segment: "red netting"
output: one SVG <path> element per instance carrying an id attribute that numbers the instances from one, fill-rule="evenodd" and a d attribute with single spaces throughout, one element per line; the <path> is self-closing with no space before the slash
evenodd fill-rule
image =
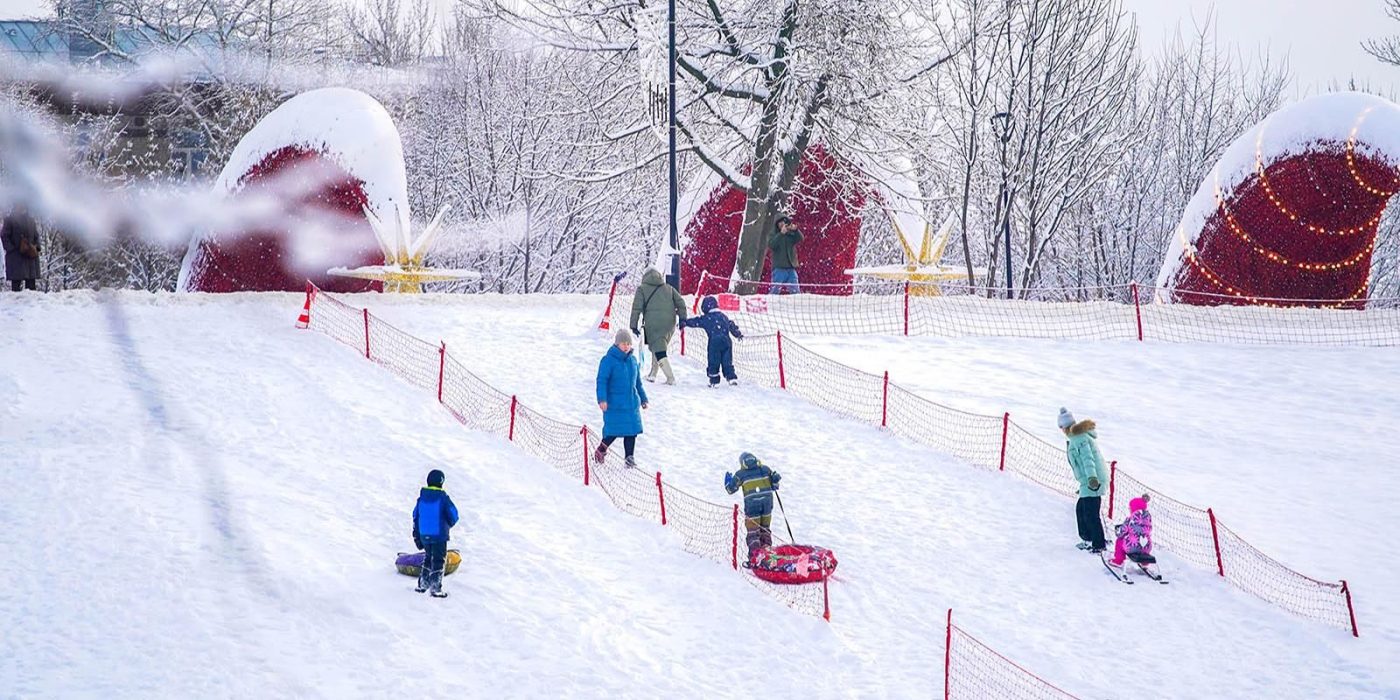
<path id="1" fill-rule="evenodd" d="M 728 293 L 729 280 L 706 276 L 701 284 L 702 293 L 716 295 L 721 307 L 749 334 L 785 333 L 823 335 L 871 334 L 1112 340 L 1154 340 L 1166 342 L 1219 342 L 1249 344 L 1298 344 L 1364 346 L 1400 346 L 1400 298 L 1362 298 L 1353 300 L 1251 299 L 1256 305 L 1240 305 L 1237 297 L 1131 286 L 1035 289 L 1028 298 L 1003 299 L 1004 290 L 947 285 L 861 280 L 845 285 L 803 285 L 802 295 L 767 295 L 770 283 L 751 283 L 758 293 L 744 296 Z M 635 283 L 625 278 L 619 286 L 609 319 L 627 326 Z"/>
<path id="2" fill-rule="evenodd" d="M 747 381 L 774 388 L 783 388 L 837 414 L 886 429 L 892 433 L 959 458 L 984 469 L 1002 470 L 1040 485 L 1066 498 L 1077 498 L 1078 486 L 1067 463 L 1063 446 L 1043 440 L 1004 416 L 978 415 L 938 404 L 900 386 L 885 375 L 874 375 L 822 356 L 779 332 L 772 335 L 749 335 L 735 346 L 734 362 Z M 1264 600 L 1304 617 L 1355 632 L 1348 595 L 1342 584 L 1321 582 L 1298 574 L 1239 539 L 1216 521 L 1213 531 L 1210 511 L 1179 502 L 1147 486 L 1114 465 L 1110 498 L 1103 503 L 1106 531 L 1111 532 L 1111 520 L 1125 519 L 1128 500 L 1143 493 L 1152 494 L 1155 547 L 1203 568 L 1222 571 L 1226 580 Z M 705 357 L 706 336 L 702 331 L 685 333 L 684 355 L 696 358 Z"/>
<path id="3" fill-rule="evenodd" d="M 999 700 L 1027 698 L 1051 700 L 1073 699 L 1077 697 L 1058 688 L 992 649 L 952 622 L 950 609 L 948 618 L 945 642 L 945 700 L 995 698 Z"/>
<path id="4" fill-rule="evenodd" d="M 600 443 L 596 430 L 552 419 L 522 404 L 514 396 L 495 389 L 461 365 L 442 344 L 432 344 L 407 334 L 362 309 L 354 308 L 311 286 L 307 299 L 311 309 L 308 326 L 345 344 L 414 385 L 433 393 L 457 419 L 467 426 L 511 440 L 522 451 L 587 484 L 598 486 L 616 507 L 635 516 L 661 522 L 680 536 L 684 550 L 744 572 L 744 579 L 767 594 L 806 614 L 830 616 L 825 584 L 778 585 L 762 581 L 740 568 L 739 549 L 741 535 L 735 506 L 708 502 L 665 483 L 658 474 L 625 467 L 617 450 L 597 464 L 590 453 Z"/>

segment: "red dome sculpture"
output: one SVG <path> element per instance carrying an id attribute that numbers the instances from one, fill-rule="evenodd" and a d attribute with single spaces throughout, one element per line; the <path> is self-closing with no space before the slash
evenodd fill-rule
<path id="1" fill-rule="evenodd" d="M 843 272 L 854 266 L 861 227 L 860 213 L 870 193 L 866 182 L 852 182 L 850 174 L 858 171 L 819 145 L 809 148 L 799 168 L 792 217 L 805 236 L 798 250 L 801 267 L 799 273 L 804 292 L 847 295 L 851 293 L 851 277 Z M 680 281 L 682 293 L 694 293 L 703 271 L 714 277 L 728 279 L 734 269 L 745 202 L 744 191 L 722 182 L 699 208 L 686 226 Z M 765 257 L 762 280 L 771 278 L 771 257 Z M 705 293 L 724 291 L 709 281 Z M 806 285 L 836 285 L 828 287 L 810 287 Z"/>
<path id="2" fill-rule="evenodd" d="M 387 222 L 399 221 L 407 231 L 408 210 L 406 177 L 399 134 L 381 104 L 362 92 L 341 88 L 328 88 L 300 94 L 272 111 L 242 138 L 214 187 L 244 205 L 231 207 L 241 223 L 235 229 L 221 228 L 191 242 L 182 266 L 178 288 L 182 291 L 223 292 L 252 291 L 301 291 L 308 279 L 329 291 L 354 292 L 379 290 L 379 282 L 327 275 L 327 268 L 382 264 L 385 256 L 363 212 L 368 209 Z"/>
<path id="3" fill-rule="evenodd" d="M 1367 297 L 1378 224 L 1390 196 L 1400 188 L 1400 105 L 1358 92 L 1318 96 L 1278 111 L 1236 139 L 1188 204 L 1158 279 L 1171 301 L 1194 304 L 1297 305 L 1360 308 Z"/>

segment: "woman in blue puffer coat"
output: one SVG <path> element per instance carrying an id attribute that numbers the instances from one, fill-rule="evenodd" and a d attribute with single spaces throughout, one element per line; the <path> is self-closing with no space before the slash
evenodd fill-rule
<path id="1" fill-rule="evenodd" d="M 596 398 L 604 420 L 602 443 L 593 452 L 594 461 L 603 462 L 608 448 L 618 437 L 623 438 L 626 466 L 635 467 L 634 453 L 637 436 L 643 432 L 641 410 L 648 407 L 648 399 L 640 378 L 640 366 L 632 349 L 633 337 L 628 329 L 619 329 L 615 336 L 615 343 L 600 361 L 596 382 Z"/>

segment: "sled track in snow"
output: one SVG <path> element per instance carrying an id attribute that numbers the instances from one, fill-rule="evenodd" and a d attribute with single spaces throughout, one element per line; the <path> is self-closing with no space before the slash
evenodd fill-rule
<path id="1" fill-rule="evenodd" d="M 456 361 L 443 343 L 433 344 L 408 334 L 360 308 L 351 307 L 309 284 L 301 325 L 330 336 L 417 387 L 435 393 L 437 399 L 462 425 L 507 439 L 519 449 L 587 486 L 599 487 L 615 507 L 637 517 L 654 520 L 680 534 L 685 551 L 739 570 L 739 517 L 737 504 L 715 504 L 666 483 L 661 473 L 623 467 L 617 458 L 594 464 L 591 453 L 600 441 L 599 433 L 588 426 L 555 420 L 523 404 L 517 398 L 490 385 Z M 826 584 L 789 586 L 771 584 L 744 573 L 744 579 L 772 597 L 801 612 L 831 618 Z"/>
<path id="2" fill-rule="evenodd" d="M 1009 412 L 996 416 L 966 412 L 932 401 L 889 381 L 889 372 L 877 376 L 838 362 L 806 348 L 778 330 L 768 335 L 746 335 L 744 342 L 734 344 L 734 363 L 746 376 L 764 387 L 786 390 L 832 412 L 957 457 L 979 468 L 1013 473 L 1064 497 L 1075 498 L 1079 490 L 1064 462 L 1063 449 L 1041 439 L 1011 420 Z M 1149 487 L 1112 462 L 1105 518 L 1108 533 L 1115 513 L 1124 511 L 1128 500 L 1140 494 L 1150 494 L 1154 505 L 1154 545 L 1204 569 L 1212 570 L 1234 586 L 1295 615 L 1359 635 L 1350 588 L 1346 581 L 1328 582 L 1306 576 L 1269 557 L 1219 521 L 1213 510 L 1189 505 Z M 607 312 L 612 327 L 626 327 L 630 321 L 632 288 L 615 284 Z M 672 340 L 683 357 L 704 358 L 708 339 L 702 330 L 685 328 Z M 770 310 L 789 299 L 763 296 L 758 305 Z M 821 297 L 821 304 L 838 306 L 850 297 Z M 767 315 L 755 313 L 741 316 L 747 320 Z M 1363 312 L 1325 311 L 1329 313 L 1373 313 Z"/>
<path id="3" fill-rule="evenodd" d="M 599 437 L 592 428 L 552 419 L 522 404 L 517 397 L 494 388 L 461 365 L 447 350 L 445 343 L 433 344 L 413 336 L 308 284 L 306 300 L 298 325 L 328 335 L 421 389 L 436 393 L 437 400 L 463 425 L 505 438 L 522 450 L 588 486 L 598 486 L 617 508 L 638 517 L 655 520 L 681 533 L 684 550 L 738 570 L 739 513 L 737 504 L 723 505 L 706 501 L 666 483 L 658 471 L 653 476 L 636 469 L 591 463 L 591 452 Z M 944 645 L 944 700 L 957 697 L 992 697 L 1070 700 L 1076 698 L 993 650 L 952 621 L 950 609 Z M 830 619 L 827 580 L 820 585 L 780 586 L 744 574 L 744 580 L 797 611 Z"/>

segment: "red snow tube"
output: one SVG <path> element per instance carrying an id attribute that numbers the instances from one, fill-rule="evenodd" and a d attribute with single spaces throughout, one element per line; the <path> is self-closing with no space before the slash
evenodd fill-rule
<path id="1" fill-rule="evenodd" d="M 830 576 L 838 564 L 836 557 L 831 550 L 809 545 L 784 544 L 774 547 L 760 547 L 751 555 L 749 565 L 754 575 L 761 579 L 778 584 L 798 584 L 818 582 Z"/>

